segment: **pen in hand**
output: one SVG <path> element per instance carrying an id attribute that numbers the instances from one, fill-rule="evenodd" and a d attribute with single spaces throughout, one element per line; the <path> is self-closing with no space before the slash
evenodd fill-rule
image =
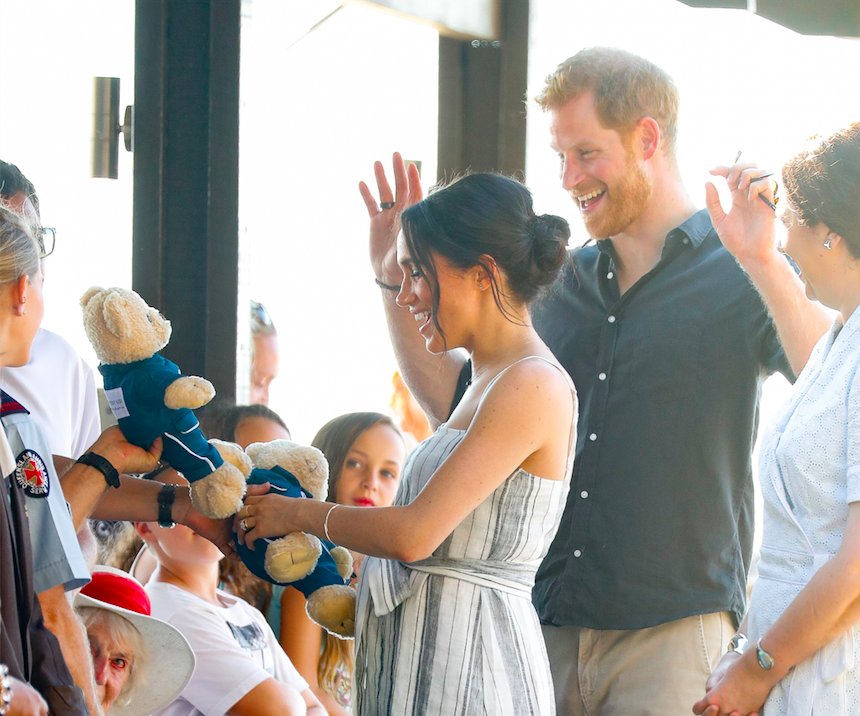
<path id="1" fill-rule="evenodd" d="M 766 203 L 772 210 L 776 211 L 777 209 L 776 203 L 771 201 L 767 197 L 760 193 L 758 195 L 760 199 Z M 769 173 L 751 179 L 750 184 L 756 181 L 771 177 L 773 173 Z M 733 163 L 736 164 L 741 156 L 742 152 L 743 151 L 739 150 Z"/>

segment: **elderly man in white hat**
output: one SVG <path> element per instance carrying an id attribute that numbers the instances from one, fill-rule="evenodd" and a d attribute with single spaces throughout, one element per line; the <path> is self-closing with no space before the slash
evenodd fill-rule
<path id="1" fill-rule="evenodd" d="M 110 567 L 98 566 L 92 575 L 92 580 L 75 596 L 74 605 L 86 628 L 92 653 L 98 694 L 105 716 L 145 716 L 169 704 L 179 696 L 189 681 L 194 670 L 195 657 L 185 637 L 173 626 L 151 616 L 150 600 L 140 583 L 125 572 Z"/>

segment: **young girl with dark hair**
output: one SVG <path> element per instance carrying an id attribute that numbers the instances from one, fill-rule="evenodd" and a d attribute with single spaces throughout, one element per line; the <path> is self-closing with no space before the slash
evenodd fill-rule
<path id="1" fill-rule="evenodd" d="M 357 714 L 553 714 L 554 700 L 547 656 L 531 597 L 535 573 L 558 527 L 567 496 L 575 441 L 577 402 L 573 384 L 531 326 L 528 306 L 544 286 L 551 285 L 565 262 L 568 226 L 560 217 L 534 215 L 530 192 L 514 180 L 487 174 L 470 175 L 406 209 L 407 197 L 418 198 L 417 171 L 408 176 L 402 164 L 396 167 L 397 195 L 394 199 L 382 171 L 377 171 L 382 209 L 365 186 L 363 192 L 372 221 L 395 230 L 402 209 L 403 234 L 398 238 L 396 259 L 404 279 L 399 287 L 376 277 L 385 294 L 397 292 L 396 303 L 416 319 L 417 335 L 431 354 L 462 347 L 473 359 L 473 380 L 447 422 L 410 454 L 395 506 L 361 508 L 274 496 L 250 497 L 239 514 L 249 528 L 246 541 L 302 529 L 367 555 L 359 577 L 354 694 Z"/>

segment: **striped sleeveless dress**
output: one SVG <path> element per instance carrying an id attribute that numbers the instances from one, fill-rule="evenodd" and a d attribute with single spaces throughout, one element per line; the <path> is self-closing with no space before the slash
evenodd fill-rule
<path id="1" fill-rule="evenodd" d="M 437 715 L 441 716 L 555 714 L 554 697 L 549 665 L 537 615 L 530 599 L 536 571 L 556 534 L 566 502 L 574 447 L 577 407 L 575 390 L 570 382 L 574 405 L 566 480 L 556 481 L 539 478 L 519 468 L 454 530 L 429 559 L 409 564 L 369 557 L 365 559 L 361 569 L 356 620 L 356 670 L 352 685 L 357 716 Z M 442 426 L 409 455 L 395 505 L 413 502 L 433 474 L 458 445 L 467 431 Z"/>

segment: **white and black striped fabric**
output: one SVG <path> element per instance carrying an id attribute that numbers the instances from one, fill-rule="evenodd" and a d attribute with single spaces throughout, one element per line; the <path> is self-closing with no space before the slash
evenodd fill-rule
<path id="1" fill-rule="evenodd" d="M 556 533 L 566 501 L 575 437 L 576 413 L 574 409 L 567 477 L 564 481 L 545 480 L 519 468 L 455 529 L 429 559 L 409 564 L 367 557 L 361 568 L 357 612 L 356 665 L 353 689 L 357 716 L 408 715 L 546 715 L 555 713 L 551 676 L 539 622 L 530 598 L 535 573 Z M 465 431 L 442 427 L 413 451 L 407 462 L 396 504 L 409 504 L 463 438 Z"/>

